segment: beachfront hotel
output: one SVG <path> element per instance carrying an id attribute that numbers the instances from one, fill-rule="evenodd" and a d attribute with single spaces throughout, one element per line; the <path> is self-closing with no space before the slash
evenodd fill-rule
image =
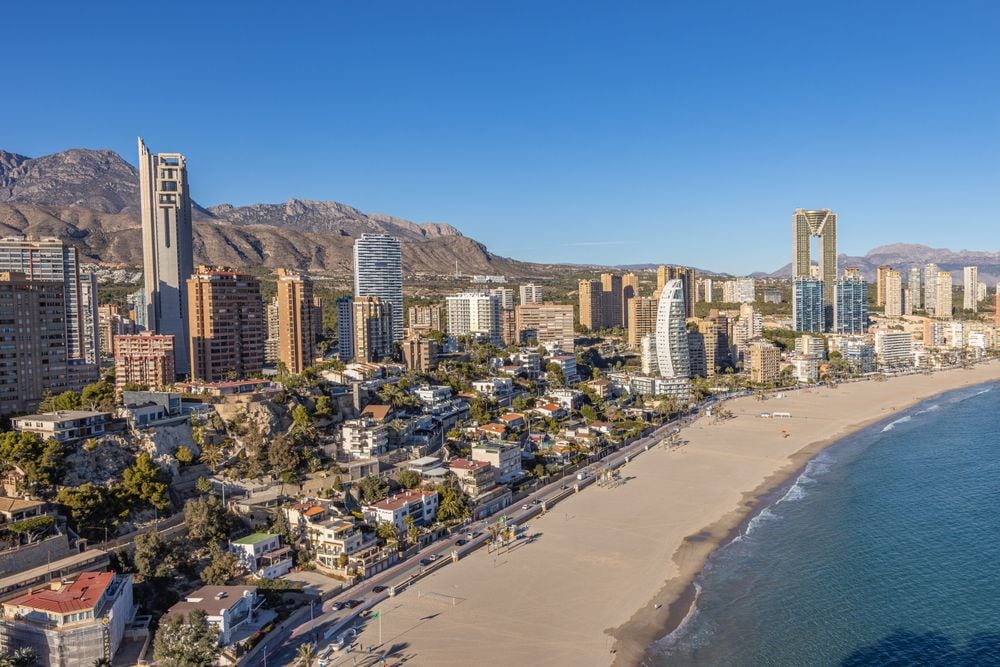
<path id="1" fill-rule="evenodd" d="M 655 333 L 653 337 L 655 341 L 655 355 L 658 373 L 664 377 L 690 377 L 691 371 L 686 322 L 686 308 L 684 292 L 684 283 L 680 278 L 666 281 L 663 287 L 659 298 Z"/>

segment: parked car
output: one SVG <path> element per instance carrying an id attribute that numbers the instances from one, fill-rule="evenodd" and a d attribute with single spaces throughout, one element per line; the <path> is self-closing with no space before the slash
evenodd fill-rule
<path id="1" fill-rule="evenodd" d="M 418 563 L 422 566 L 426 566 L 432 563 L 432 559 L 428 558 L 422 558 Z"/>
<path id="2" fill-rule="evenodd" d="M 385 591 L 389 588 L 388 587 L 384 585 L 377 585 L 372 588 L 373 593 L 380 593 Z"/>
<path id="3" fill-rule="evenodd" d="M 466 545 L 468 542 L 465 538 L 457 540 L 456 545 L 461 547 L 462 546 Z"/>

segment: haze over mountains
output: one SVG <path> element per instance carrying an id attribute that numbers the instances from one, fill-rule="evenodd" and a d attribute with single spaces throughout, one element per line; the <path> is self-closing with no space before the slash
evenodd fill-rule
<path id="1" fill-rule="evenodd" d="M 993 286 L 1000 278 L 1000 252 L 988 252 L 963 250 L 955 252 L 948 249 L 938 249 L 918 244 L 896 243 L 875 248 L 862 257 L 842 254 L 838 256 L 838 267 L 853 266 L 861 268 L 863 275 L 870 281 L 875 279 L 878 265 L 888 265 L 897 270 L 906 271 L 913 266 L 923 267 L 926 263 L 936 263 L 940 270 L 952 273 L 954 284 L 961 285 L 963 280 L 963 267 L 976 265 L 979 269 L 979 280 Z M 761 277 L 791 277 L 791 262 L 773 273 L 767 274 L 754 274 Z M 908 278 L 904 274 L 903 281 Z"/>
<path id="2" fill-rule="evenodd" d="M 526 275 L 546 271 L 546 266 L 519 262 L 492 254 L 485 247 L 448 224 L 414 222 L 382 214 L 367 214 L 341 203 L 292 199 L 282 204 L 256 204 L 239 208 L 226 204 L 205 208 L 194 204 L 194 246 L 196 263 L 237 266 L 287 266 L 345 276 L 350 274 L 354 239 L 365 233 L 388 233 L 402 240 L 405 272 L 452 273 L 457 265 L 463 273 Z M 0 235 L 56 236 L 74 245 L 91 261 L 142 265 L 138 176 L 136 168 L 110 150 L 73 149 L 34 159 L 0 150 Z M 197 172 L 192 173 L 193 194 L 197 194 Z"/>
<path id="3" fill-rule="evenodd" d="M 416 223 L 389 215 L 369 214 L 339 202 L 291 199 L 281 204 L 262 203 L 239 207 L 226 204 L 204 207 L 194 204 L 195 262 L 217 265 L 282 267 L 286 266 L 344 277 L 351 273 L 353 240 L 363 233 L 388 233 L 402 239 L 404 271 L 441 274 L 454 272 L 457 261 L 461 273 L 503 274 L 514 277 L 536 276 L 579 266 L 526 263 L 494 255 L 482 244 L 461 234 L 454 226 L 438 223 Z M 56 236 L 78 247 L 88 261 L 142 265 L 137 169 L 111 150 L 71 149 L 36 159 L 0 150 L 0 235 Z M 867 278 L 874 279 L 877 265 L 886 264 L 902 270 L 932 261 L 953 274 L 960 285 L 962 266 L 973 265 L 980 267 L 980 279 L 992 284 L 1000 278 L 1000 253 L 936 249 L 920 245 L 899 243 L 874 249 L 862 257 L 840 255 L 839 266 L 859 266 Z M 790 264 L 774 272 L 753 275 L 779 277 L 790 275 Z M 192 192 L 197 195 L 197 170 L 192 168 Z M 642 263 L 627 268 L 646 268 Z"/>

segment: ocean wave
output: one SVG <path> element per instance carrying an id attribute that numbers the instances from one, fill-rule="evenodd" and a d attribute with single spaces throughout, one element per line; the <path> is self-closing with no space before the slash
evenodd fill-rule
<path id="1" fill-rule="evenodd" d="M 881 432 L 887 432 L 893 430 L 897 424 L 909 422 L 912 418 L 909 414 L 899 419 L 895 420 L 884 427 Z"/>
<path id="2" fill-rule="evenodd" d="M 763 510 L 751 518 L 743 532 L 743 536 L 748 536 L 763 522 L 777 519 L 778 517 L 769 507 L 765 507 Z"/>
<path id="3" fill-rule="evenodd" d="M 702 586 L 696 581 L 694 582 L 695 594 L 692 603 L 685 616 L 680 622 L 675 629 L 663 637 L 655 641 L 651 648 L 650 652 L 664 656 L 670 653 L 680 642 L 684 638 L 691 623 L 698 615 L 698 603 L 702 593 Z"/>
<path id="4" fill-rule="evenodd" d="M 921 410 L 916 413 L 917 415 L 932 412 L 940 409 L 940 404 L 933 404 Z"/>

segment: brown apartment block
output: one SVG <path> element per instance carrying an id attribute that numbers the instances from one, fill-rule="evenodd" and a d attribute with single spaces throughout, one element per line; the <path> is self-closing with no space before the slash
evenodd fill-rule
<path id="1" fill-rule="evenodd" d="M 432 331 L 444 331 L 442 320 L 442 306 L 437 304 L 422 306 L 410 306 L 408 309 L 408 326 L 410 334 L 425 333 Z"/>
<path id="2" fill-rule="evenodd" d="M 157 390 L 174 383 L 176 378 L 175 363 L 175 347 L 173 335 L 160 335 L 148 331 L 133 335 L 119 335 L 114 337 L 115 361 L 115 379 L 116 389 L 119 393 L 129 384 L 142 385 Z"/>
<path id="3" fill-rule="evenodd" d="M 46 392 L 57 394 L 70 389 L 79 389 L 69 373 L 65 318 L 65 293 L 63 282 L 28 280 L 22 272 L 1 272 L 0 277 L 0 416 L 33 410 Z"/>
<path id="4" fill-rule="evenodd" d="M 623 284 L 621 275 L 606 273 L 601 275 L 602 294 L 601 299 L 603 328 L 622 327 L 624 317 L 623 310 Z"/>
<path id="5" fill-rule="evenodd" d="M 430 372 L 437 368 L 440 348 L 436 340 L 420 337 L 407 337 L 402 342 L 402 351 L 405 363 L 409 370 L 417 370 L 421 372 Z"/>
<path id="6" fill-rule="evenodd" d="M 601 280 L 580 280 L 578 286 L 580 324 L 589 330 L 594 331 L 604 328 L 602 298 L 603 287 Z"/>
<path id="7" fill-rule="evenodd" d="M 353 302 L 354 346 L 354 355 L 356 360 L 362 362 L 377 362 L 392 354 L 392 342 L 393 327 L 392 304 L 374 296 L 356 297 Z"/>
<path id="8" fill-rule="evenodd" d="M 135 322 L 122 313 L 115 304 L 105 304 L 98 307 L 98 318 L 100 357 L 112 360 L 115 356 L 115 338 L 124 335 L 131 335 L 136 333 Z"/>
<path id="9" fill-rule="evenodd" d="M 998 286 L 997 291 L 995 298 L 995 307 L 994 322 L 997 327 L 1000 327 L 1000 286 Z"/>
<path id="10" fill-rule="evenodd" d="M 637 296 L 629 301 L 628 328 L 628 344 L 634 349 L 639 349 L 643 336 L 653 334 L 655 330 L 658 303 L 656 298 Z"/>
<path id="11" fill-rule="evenodd" d="M 260 376 L 263 366 L 266 331 L 262 298 L 258 278 L 226 268 L 219 269 L 201 266 L 187 282 L 188 294 L 191 372 L 193 379 L 208 382 L 214 382 Z"/>
<path id="12" fill-rule="evenodd" d="M 887 281 L 892 267 L 888 265 L 881 265 L 877 267 L 876 282 L 877 282 L 876 297 L 876 306 L 885 306 L 887 295 Z"/>
<path id="13" fill-rule="evenodd" d="M 515 307 L 516 317 L 516 327 L 519 338 L 522 331 L 531 330 L 537 332 L 537 340 L 539 344 L 550 343 L 557 343 L 563 351 L 570 352 L 574 350 L 574 344 L 575 334 L 573 316 L 573 307 L 569 305 L 547 304 L 522 304 Z"/>
<path id="14" fill-rule="evenodd" d="M 767 341 L 758 340 L 750 344 L 750 370 L 751 382 L 755 384 L 767 384 L 775 381 L 779 378 L 781 354 L 780 350 L 773 344 Z"/>
<path id="15" fill-rule="evenodd" d="M 627 329 L 629 325 L 629 309 L 631 301 L 639 295 L 639 279 L 637 274 L 629 273 L 622 276 L 622 324 L 623 328 Z"/>
<path id="16" fill-rule="evenodd" d="M 657 289 L 654 296 L 658 297 L 667 281 L 676 279 L 681 280 L 683 285 L 686 317 L 694 317 L 694 312 L 696 281 L 697 278 L 695 269 L 687 267 L 660 265 L 657 270 Z"/>
<path id="17" fill-rule="evenodd" d="M 308 277 L 285 269 L 277 269 L 277 282 L 278 330 L 279 339 L 278 358 L 291 374 L 298 374 L 311 365 L 315 358 L 315 325 L 314 321 L 315 309 L 312 280 Z"/>

